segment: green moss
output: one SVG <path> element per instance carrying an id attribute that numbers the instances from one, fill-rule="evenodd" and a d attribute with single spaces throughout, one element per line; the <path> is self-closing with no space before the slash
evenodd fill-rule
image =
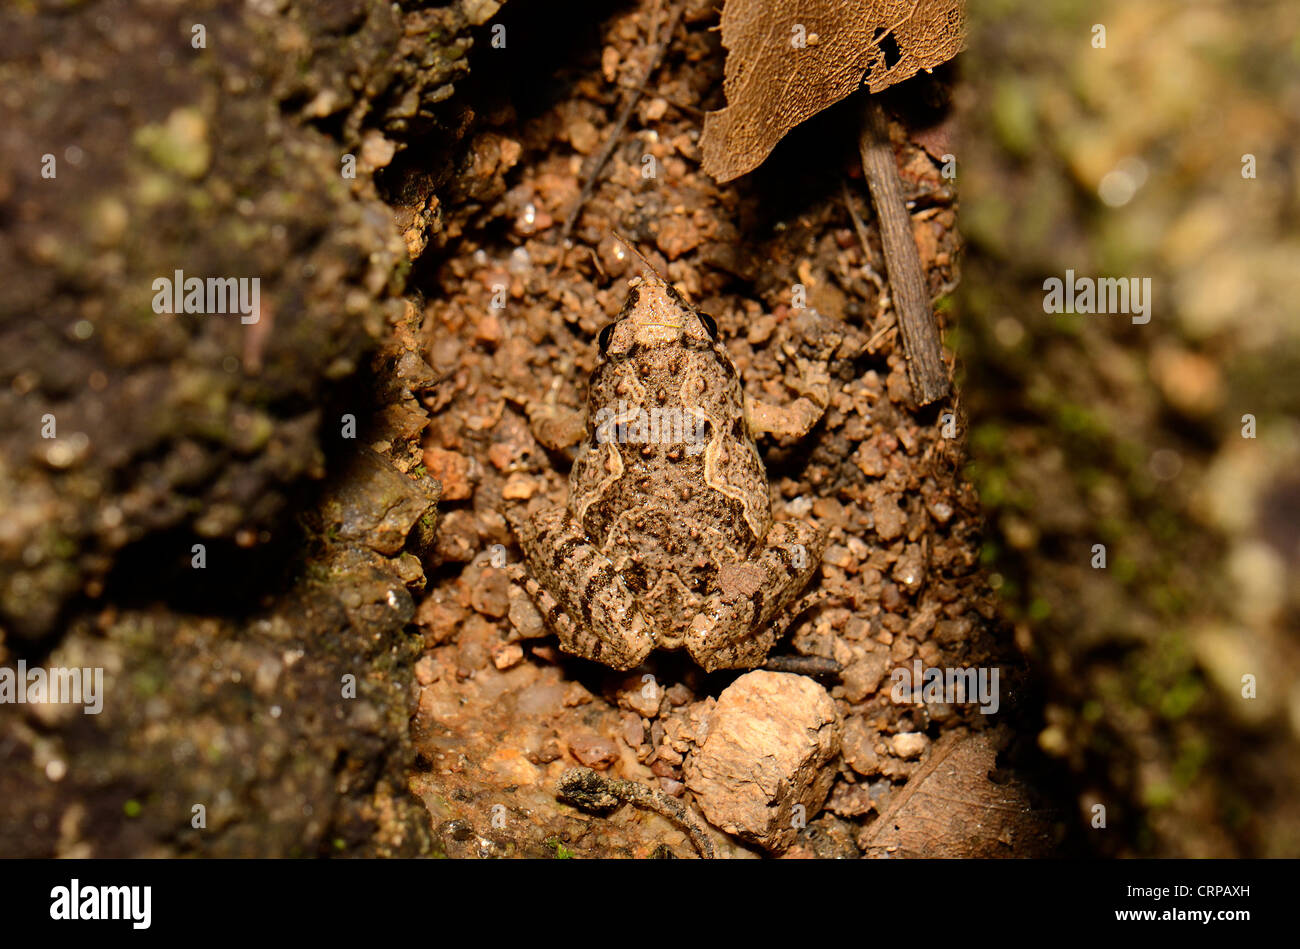
<path id="1" fill-rule="evenodd" d="M 1179 748 L 1178 757 L 1173 768 L 1174 781 L 1180 786 L 1186 788 L 1194 782 L 1210 755 L 1210 749 L 1205 740 L 1199 736 L 1191 736 L 1182 742 Z"/>
<path id="2" fill-rule="evenodd" d="M 395 265 L 390 275 L 389 286 L 390 291 L 395 294 L 400 294 L 404 290 L 409 273 L 412 265 L 410 260 L 404 255 Z"/>
<path id="3" fill-rule="evenodd" d="M 189 178 L 199 178 L 205 174 L 211 161 L 211 149 L 207 139 L 207 121 L 198 109 L 190 107 L 174 110 L 164 124 L 143 125 L 134 135 L 134 144 L 156 165 L 170 172 Z"/>
<path id="4" fill-rule="evenodd" d="M 1085 324 L 1084 320 L 1073 314 L 1063 314 L 1061 315 L 1053 315 L 1047 319 L 1045 325 L 1053 332 L 1060 336 L 1073 337 L 1080 335 Z"/>
<path id="5" fill-rule="evenodd" d="M 1018 156 L 1028 156 L 1040 145 L 1042 137 L 1038 127 L 1035 104 L 1031 91 L 1019 79 L 1009 79 L 998 84 L 995 90 L 992 108 L 992 117 L 995 133 L 1008 152 Z"/>
<path id="6" fill-rule="evenodd" d="M 568 849 L 558 837 L 553 836 L 548 838 L 543 842 L 553 849 L 555 854 L 555 859 L 571 859 L 574 855 L 572 851 Z"/>
<path id="7" fill-rule="evenodd" d="M 1009 504 L 1011 492 L 1007 475 L 1003 470 L 988 469 L 978 484 L 980 496 L 982 500 L 988 508 L 995 509 Z"/>
<path id="8" fill-rule="evenodd" d="M 998 544 L 992 540 L 986 540 L 980 550 L 980 564 L 986 567 L 994 565 L 999 562 L 1001 550 Z"/>
<path id="9" fill-rule="evenodd" d="M 139 670 L 132 678 L 132 683 L 135 690 L 141 697 L 151 697 L 160 693 L 165 683 L 165 676 L 157 669 Z"/>
<path id="10" fill-rule="evenodd" d="M 1161 715 L 1166 719 L 1175 720 L 1182 718 L 1192 711 L 1203 694 L 1204 689 L 1199 679 L 1192 675 L 1186 675 L 1166 691 L 1160 702 L 1159 709 Z"/>
<path id="11" fill-rule="evenodd" d="M 971 445 L 974 450 L 983 454 L 994 454 L 999 452 L 1004 448 L 1006 434 L 1005 430 L 1001 425 L 994 423 L 983 423 L 972 428 L 971 435 Z"/>
<path id="12" fill-rule="evenodd" d="M 1067 402 L 1061 402 L 1055 406 L 1055 414 L 1057 425 L 1068 435 L 1086 438 L 1099 439 L 1105 435 L 1106 429 L 1096 414 L 1084 406 Z"/>
<path id="13" fill-rule="evenodd" d="M 1008 610 L 1014 614 L 1018 613 L 1018 604 L 1021 594 L 1021 585 L 1017 580 L 1008 576 L 1003 575 L 1002 584 L 995 589 L 995 593 L 1006 602 Z"/>
<path id="14" fill-rule="evenodd" d="M 1153 810 L 1165 808 L 1171 805 L 1175 799 L 1175 788 L 1169 782 L 1160 782 L 1147 788 L 1143 795 L 1143 802 L 1146 807 Z"/>
<path id="15" fill-rule="evenodd" d="M 1126 554 L 1118 554 L 1111 559 L 1111 567 L 1113 575 L 1120 583 L 1127 585 L 1133 582 L 1138 575 L 1138 566 L 1135 560 Z"/>
<path id="16" fill-rule="evenodd" d="M 1186 591 L 1170 585 L 1161 585 L 1150 588 L 1146 600 L 1161 616 L 1172 617 L 1180 615 L 1188 608 L 1190 601 Z"/>

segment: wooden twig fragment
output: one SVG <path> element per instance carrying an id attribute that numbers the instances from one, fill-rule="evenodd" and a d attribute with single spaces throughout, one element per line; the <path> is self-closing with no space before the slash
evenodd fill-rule
<path id="1" fill-rule="evenodd" d="M 946 397 L 951 392 L 947 371 L 942 357 L 941 342 L 912 229 L 910 216 L 903 200 L 897 167 L 883 110 L 874 97 L 864 94 L 865 108 L 859 145 L 862 164 L 879 222 L 886 268 L 908 365 L 909 377 L 919 405 L 926 405 Z"/>
<path id="2" fill-rule="evenodd" d="M 843 202 L 850 216 L 863 253 L 862 275 L 878 290 L 876 312 L 871 324 L 874 331 L 873 341 L 868 346 L 868 351 L 874 350 L 874 346 L 885 333 L 894 326 L 894 321 L 883 322 L 882 317 L 892 305 L 887 285 L 871 265 L 871 250 L 866 227 L 856 209 L 854 200 L 846 182 L 842 181 Z"/>

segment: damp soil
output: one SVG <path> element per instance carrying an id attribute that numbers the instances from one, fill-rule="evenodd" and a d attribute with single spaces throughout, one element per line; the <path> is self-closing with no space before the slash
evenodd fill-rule
<path id="1" fill-rule="evenodd" d="M 926 751 L 892 743 L 894 734 L 920 733 L 923 749 L 950 732 L 989 732 L 1006 758 L 1034 771 L 1032 749 L 1017 748 L 1017 734 L 1035 734 L 1036 698 L 981 568 L 981 513 L 966 479 L 960 403 L 917 408 L 883 281 L 883 260 L 857 156 L 853 102 L 831 110 L 790 135 L 759 172 L 723 187 L 699 171 L 700 116 L 721 106 L 722 54 L 709 5 L 692 3 L 624 129 L 614 123 L 650 56 L 653 4 L 627 5 L 571 31 L 523 3 L 498 15 L 508 37 L 527 36 L 529 50 L 546 49 L 545 65 L 507 49 L 477 48 L 459 102 L 479 119 L 455 186 L 462 203 L 443 210 L 437 234 L 408 235 L 408 246 L 427 240 L 408 287 L 421 298 L 428 361 L 441 381 L 423 399 L 430 413 L 422 463 L 444 488 L 428 589 L 415 615 L 426 649 L 416 668 L 420 698 L 412 729 L 419 765 L 410 787 L 428 806 L 437 840 L 449 855 L 690 855 L 686 834 L 662 817 L 630 807 L 596 820 L 554 801 L 554 786 L 565 769 L 585 764 L 689 800 L 681 765 L 718 694 L 740 673 L 705 674 L 682 656 L 659 653 L 627 674 L 563 655 L 520 605 L 505 568 L 521 556 L 501 512 L 507 504 L 565 500 L 572 453 L 561 434 L 582 410 L 599 331 L 617 314 L 639 265 L 614 236 L 618 232 L 717 323 L 750 396 L 785 405 L 799 396 L 799 373 L 789 357 L 829 322 L 844 338 L 831 357 L 832 397 L 824 419 L 798 444 L 760 441 L 777 515 L 813 517 L 829 531 L 831 541 L 816 583 L 822 601 L 797 619 L 774 653 L 832 659 L 844 671 L 825 679 L 846 737 L 828 803 L 790 852 L 860 856 L 878 818 L 921 765 Z M 889 97 L 898 164 L 930 290 L 942 321 L 958 277 L 957 200 L 941 171 L 950 127 L 951 71 L 912 81 Z M 987 718 L 971 705 L 899 704 L 890 697 L 890 670 L 919 661 L 925 667 L 1000 667 L 1001 714 Z M 411 194 L 423 178 L 416 150 L 384 173 L 393 194 Z M 564 245 L 560 232 L 609 137 L 616 142 Z M 992 851 L 1027 856 L 1064 833 L 1054 827 L 1045 837 L 1003 842 Z M 723 854 L 754 852 L 717 832 Z M 866 221 L 865 246 L 854 226 L 853 213 Z"/>

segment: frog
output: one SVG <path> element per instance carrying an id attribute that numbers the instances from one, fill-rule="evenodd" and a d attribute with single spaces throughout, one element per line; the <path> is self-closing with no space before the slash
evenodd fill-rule
<path id="1" fill-rule="evenodd" d="M 696 309 L 642 257 L 646 272 L 631 279 L 621 312 L 597 335 L 598 356 L 589 380 L 584 434 L 570 473 L 567 503 L 545 503 L 530 512 L 516 506 L 505 513 L 524 557 L 508 570 L 512 580 L 522 587 L 565 652 L 623 671 L 640 666 L 654 650 L 684 650 L 706 672 L 759 666 L 800 610 L 800 596 L 819 568 L 828 533 L 811 520 L 774 520 L 768 478 L 755 439 L 765 431 L 791 439 L 805 436 L 824 412 L 829 396 L 827 375 L 815 376 L 792 408 L 784 410 L 748 398 L 714 318 Z"/>

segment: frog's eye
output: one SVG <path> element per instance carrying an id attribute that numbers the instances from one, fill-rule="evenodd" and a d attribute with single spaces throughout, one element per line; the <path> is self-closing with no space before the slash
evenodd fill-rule
<path id="1" fill-rule="evenodd" d="M 718 338 L 718 328 L 714 319 L 706 314 L 700 313 L 699 318 L 712 339 L 716 341 Z"/>
<path id="2" fill-rule="evenodd" d="M 615 324 L 611 323 L 603 328 L 600 333 L 598 339 L 599 350 L 602 355 L 605 354 L 610 341 Z"/>

